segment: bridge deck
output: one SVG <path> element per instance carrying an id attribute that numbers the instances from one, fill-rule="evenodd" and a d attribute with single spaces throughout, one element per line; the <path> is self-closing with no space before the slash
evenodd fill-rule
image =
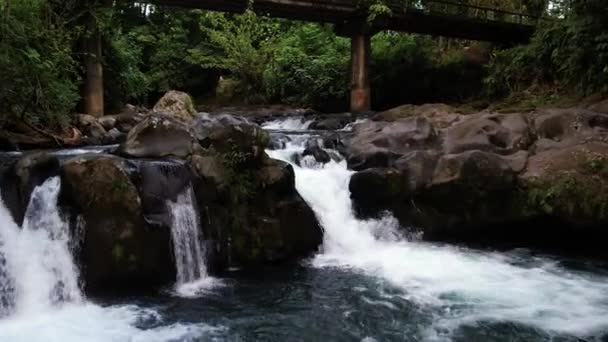
<path id="1" fill-rule="evenodd" d="M 420 8 L 404 6 L 402 0 L 390 0 L 389 4 L 393 12 L 391 16 L 383 18 L 376 23 L 375 28 L 381 30 L 385 29 L 390 30 L 474 40 L 514 43 L 524 42 L 529 39 L 534 30 L 533 24 L 536 19 L 528 15 L 475 6 L 467 6 L 442 0 L 435 0 L 427 1 L 427 8 Z M 364 11 L 357 5 L 358 0 L 254 0 L 252 8 L 257 14 L 296 20 L 333 23 L 339 25 L 344 25 L 355 20 L 365 19 Z M 249 0 L 158 0 L 158 5 L 190 8 L 194 8 L 239 13 L 245 11 L 248 5 Z"/>

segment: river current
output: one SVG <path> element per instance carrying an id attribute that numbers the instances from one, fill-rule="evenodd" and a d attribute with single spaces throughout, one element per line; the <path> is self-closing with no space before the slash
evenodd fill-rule
<path id="1" fill-rule="evenodd" d="M 301 167 L 294 164 L 297 190 L 313 209 L 324 229 L 324 241 L 319 253 L 295 268 L 247 274 L 235 270 L 218 279 L 207 280 L 204 266 L 194 257 L 182 256 L 198 270 L 177 282 L 192 284 L 185 292 L 171 289 L 155 295 L 120 298 L 85 298 L 78 287 L 78 268 L 70 257 L 71 239 L 54 204 L 60 184 L 58 179 L 50 179 L 34 191 L 24 227 L 17 227 L 4 206 L 0 206 L 0 341 L 285 341 L 608 341 L 608 270 L 597 262 L 544 255 L 528 250 L 501 252 L 422 242 L 406 238 L 390 214 L 379 220 L 361 221 L 354 216 L 348 188 L 351 173 L 343 160 L 320 166 L 312 160 L 300 160 Z M 280 129 L 292 137 L 283 150 L 267 151 L 271 157 L 293 163 L 295 154 L 302 152 L 309 134 L 304 131 L 309 123 L 292 119 L 266 125 L 266 129 Z M 185 197 L 173 204 L 176 220 L 190 226 L 195 221 L 189 210 L 190 200 Z"/>

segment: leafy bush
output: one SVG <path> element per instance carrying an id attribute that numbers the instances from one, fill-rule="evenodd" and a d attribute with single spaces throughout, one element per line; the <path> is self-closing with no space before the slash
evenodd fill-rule
<path id="1" fill-rule="evenodd" d="M 65 126 L 69 121 L 71 113 L 78 99 L 78 68 L 72 56 L 72 46 L 78 32 L 66 28 L 66 22 L 46 0 L 22 0 L 20 1 L 0 1 L 0 85 L 0 116 L 3 124 L 20 119 L 33 124 L 55 127 Z"/>
<path id="2" fill-rule="evenodd" d="M 314 24 L 301 24 L 286 33 L 278 43 L 271 62 L 265 72 L 265 83 L 268 92 L 272 98 L 281 100 L 286 103 L 302 105 L 310 105 L 318 107 L 333 107 L 332 103 L 345 103 L 349 92 L 349 78 L 350 42 L 344 38 L 337 37 L 331 27 Z"/>
<path id="3" fill-rule="evenodd" d="M 594 93 L 608 93 L 608 9 L 603 0 L 591 0 L 582 2 L 575 2 L 564 18 L 543 21 L 529 45 L 521 46 L 496 53 L 489 67 L 489 74 L 485 81 L 488 93 L 492 96 L 503 96 L 514 91 L 518 91 L 536 84 L 548 84 L 561 88 L 567 88 L 583 95 Z"/>

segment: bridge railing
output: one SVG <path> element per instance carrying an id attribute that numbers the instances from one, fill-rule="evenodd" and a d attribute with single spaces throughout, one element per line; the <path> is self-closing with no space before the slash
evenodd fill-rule
<path id="1" fill-rule="evenodd" d="M 387 0 L 386 2 L 393 13 L 403 13 L 409 11 L 420 11 L 427 14 L 458 16 L 483 20 L 488 21 L 507 22 L 521 24 L 531 24 L 535 23 L 539 20 L 539 16 L 523 12 L 515 12 L 502 9 L 459 2 L 447 0 Z"/>

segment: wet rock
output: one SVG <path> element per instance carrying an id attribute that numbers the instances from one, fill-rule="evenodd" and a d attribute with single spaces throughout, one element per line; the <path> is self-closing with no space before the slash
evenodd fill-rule
<path id="1" fill-rule="evenodd" d="M 187 93 L 176 91 L 169 91 L 157 102 L 153 108 L 153 112 L 161 112 L 172 116 L 175 118 L 184 122 L 189 122 L 195 117 L 196 111 L 191 97 Z"/>
<path id="2" fill-rule="evenodd" d="M 29 202 L 30 196 L 34 189 L 49 178 L 59 174 L 59 160 L 54 156 L 47 152 L 33 152 L 24 155 L 14 162 L 14 163 L 2 176 L 3 188 L 2 186 L 3 199 L 14 219 L 19 224 L 23 223 L 23 218 Z"/>
<path id="3" fill-rule="evenodd" d="M 129 132 L 125 141 L 119 148 L 118 153 L 125 156 L 139 158 L 157 158 L 172 157 L 185 158 L 192 153 L 195 141 L 188 126 L 173 117 L 157 113 L 152 114 L 147 117 Z"/>
<path id="4" fill-rule="evenodd" d="M 375 216 L 379 211 L 391 207 L 394 202 L 404 200 L 409 194 L 409 188 L 407 178 L 402 171 L 389 168 L 373 168 L 355 173 L 351 178 L 349 188 L 356 211 L 361 215 L 366 217 Z"/>
<path id="5" fill-rule="evenodd" d="M 325 151 L 325 150 L 318 146 L 313 146 L 306 148 L 302 154 L 302 156 L 311 156 L 319 163 L 323 164 L 327 163 L 331 161 L 331 158 L 328 152 Z"/>
<path id="6" fill-rule="evenodd" d="M 65 163 L 62 168 L 62 201 L 70 206 L 76 213 L 81 215 L 86 227 L 84 234 L 82 264 L 87 291 L 93 293 L 121 291 L 139 289 L 153 289 L 172 282 L 175 278 L 175 269 L 170 248 L 170 232 L 166 229 L 149 229 L 144 220 L 142 202 L 136 187 L 130 177 L 127 162 L 119 158 L 108 156 L 89 156 L 75 158 Z"/>
<path id="7" fill-rule="evenodd" d="M 346 146 L 345 150 L 349 167 L 355 170 L 361 170 L 374 167 L 391 167 L 398 158 L 407 153 L 415 150 L 428 149 L 437 146 L 438 142 L 438 137 L 434 129 L 426 119 L 422 118 L 409 118 L 390 122 L 373 122 L 373 121 L 362 123 L 355 126 L 351 137 L 345 142 Z"/>
<path id="8" fill-rule="evenodd" d="M 290 137 L 284 134 L 280 133 L 269 133 L 270 141 L 268 145 L 268 149 L 273 150 L 278 150 L 283 149 L 286 147 L 287 143 L 291 141 Z"/>
<path id="9" fill-rule="evenodd" d="M 212 259 L 217 262 L 212 269 L 221 269 L 232 266 L 254 269 L 263 265 L 297 262 L 301 258 L 315 252 L 321 242 L 322 232 L 314 214 L 310 208 L 295 190 L 295 180 L 293 168 L 289 164 L 265 157 L 257 168 L 250 168 L 234 174 L 222 161 L 211 157 L 195 157 L 192 162 L 200 177 L 196 182 L 196 194 L 201 209 L 204 236 L 213 241 Z"/>

